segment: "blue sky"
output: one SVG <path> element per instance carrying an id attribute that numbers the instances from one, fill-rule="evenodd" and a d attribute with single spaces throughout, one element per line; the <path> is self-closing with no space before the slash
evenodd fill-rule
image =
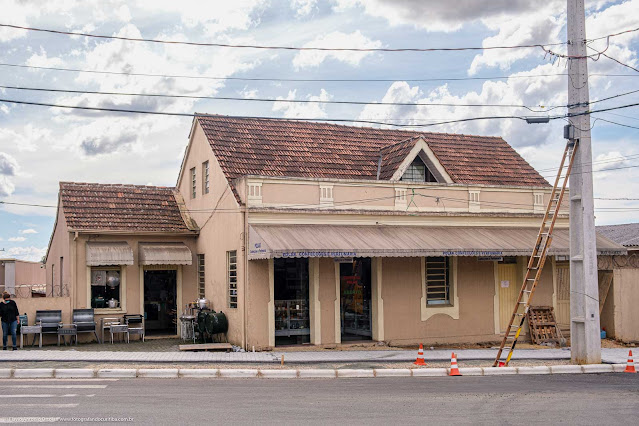
<path id="1" fill-rule="evenodd" d="M 566 73 L 565 62 L 552 64 L 541 49 L 431 53 L 329 53 L 193 47 L 92 39 L 0 28 L 0 63 L 89 70 L 199 76 L 328 79 L 386 79 L 390 82 L 263 82 L 123 76 L 0 66 L 0 85 L 106 91 L 184 94 L 254 98 L 419 102 L 537 105 L 567 104 L 567 77 L 516 78 L 521 75 Z M 0 0 L 0 23 L 120 36 L 242 44 L 370 48 L 490 46 L 565 42 L 566 0 L 535 2 L 527 0 L 465 0 L 446 2 L 435 0 L 237 0 L 233 2 L 96 0 L 55 2 Z M 190 118 L 138 116 L 109 113 L 86 113 L 0 102 L 0 201 L 55 206 L 59 181 L 174 185 L 190 127 Z M 171 111 L 300 118 L 399 119 L 411 124 L 486 115 L 531 115 L 526 109 L 443 107 L 413 107 L 272 103 L 69 94 L 0 89 L 1 98 L 53 103 Z M 639 127 L 637 107 L 593 116 L 593 139 L 595 194 L 597 198 L 636 198 L 639 191 L 639 169 L 627 166 L 639 165 L 638 130 L 599 121 L 595 117 Z M 502 136 L 545 176 L 551 178 L 564 146 L 561 120 L 534 126 L 510 119 L 430 127 L 429 131 Z M 44 254 L 53 225 L 55 208 L 0 206 L 0 257 L 38 259 Z M 592 38 L 639 26 L 639 0 L 587 0 L 587 34 Z M 635 74 L 629 77 L 591 77 L 591 100 L 639 89 L 639 74 L 604 57 L 589 64 L 591 74 Z M 596 224 L 635 222 L 637 201 L 596 200 Z M 606 52 L 625 63 L 638 67 L 639 32 L 613 38 Z M 510 76 L 510 79 L 415 82 L 409 79 L 482 77 Z M 637 93 L 596 105 L 608 107 L 639 102 Z M 605 40 L 592 45 L 603 50 Z"/>

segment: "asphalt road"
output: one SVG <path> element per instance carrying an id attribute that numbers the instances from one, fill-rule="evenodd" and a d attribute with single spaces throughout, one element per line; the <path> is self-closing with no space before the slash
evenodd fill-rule
<path id="1" fill-rule="evenodd" d="M 0 422 L 32 420 L 40 422 L 56 420 L 59 416 L 88 419 L 105 418 L 131 419 L 133 423 L 148 424 L 250 423 L 387 424 L 391 423 L 434 424 L 528 424 L 532 423 L 593 425 L 618 424 L 635 424 L 639 415 L 639 375 L 623 374 L 581 374 L 544 376 L 366 379 L 181 379 L 77 380 L 0 380 Z"/>

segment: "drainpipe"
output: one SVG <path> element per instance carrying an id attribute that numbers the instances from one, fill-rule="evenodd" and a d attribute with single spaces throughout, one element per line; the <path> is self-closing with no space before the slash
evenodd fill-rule
<path id="1" fill-rule="evenodd" d="M 246 178 L 245 180 L 245 194 L 247 198 L 245 201 L 243 211 L 244 226 L 243 239 L 243 254 L 244 276 L 243 301 L 243 324 L 242 322 L 243 330 L 243 345 L 245 350 L 248 351 L 247 326 L 247 309 L 248 277 L 248 207 L 247 203 L 248 201 L 248 183 Z"/>
<path id="2" fill-rule="evenodd" d="M 72 250 L 73 252 L 71 256 L 72 260 L 71 274 L 71 280 L 69 292 L 71 305 L 70 310 L 70 316 L 75 306 L 76 291 L 77 275 L 77 240 L 79 235 L 78 231 L 75 231 L 73 239 Z M 62 277 L 62 278 L 64 283 L 64 277 Z"/>

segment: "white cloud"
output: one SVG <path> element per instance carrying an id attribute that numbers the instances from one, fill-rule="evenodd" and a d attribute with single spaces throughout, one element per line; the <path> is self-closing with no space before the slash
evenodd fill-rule
<path id="1" fill-rule="evenodd" d="M 5 197 L 10 195 L 14 192 L 15 186 L 12 179 L 17 173 L 19 168 L 16 160 L 10 155 L 4 152 L 0 152 L 0 197 Z"/>
<path id="2" fill-rule="evenodd" d="M 21 234 L 36 234 L 39 232 L 34 229 L 30 228 L 29 229 L 25 229 L 20 231 Z"/>
<path id="3" fill-rule="evenodd" d="M 283 117 L 288 118 L 324 118 L 327 116 L 325 110 L 325 104 L 317 103 L 303 103 L 281 102 L 275 102 L 273 106 L 273 111 L 283 112 Z M 321 88 L 320 94 L 316 96 L 312 95 L 307 95 L 304 99 L 315 101 L 328 101 L 333 97 L 325 90 Z M 291 90 L 286 97 L 278 97 L 279 100 L 292 100 L 297 99 L 297 95 L 296 90 Z"/>
<path id="4" fill-rule="evenodd" d="M 28 247 L 12 247 L 7 249 L 6 253 L 7 257 L 12 258 L 31 261 L 40 261 L 46 253 L 46 247 L 40 247 L 30 246 Z"/>
<path id="5" fill-rule="evenodd" d="M 373 54 L 373 52 L 331 51 L 301 51 L 293 58 L 293 64 L 296 70 L 304 68 L 317 67 L 323 63 L 326 59 L 333 59 L 347 64 L 353 66 L 358 66 L 364 58 Z M 319 36 L 312 41 L 303 45 L 303 47 L 311 47 L 334 48 L 344 47 L 364 49 L 375 48 L 382 48 L 382 42 L 378 40 L 373 40 L 365 36 L 358 30 L 349 34 L 338 31 L 331 32 L 325 35 Z"/>
<path id="6" fill-rule="evenodd" d="M 295 10 L 298 17 L 306 16 L 310 14 L 316 9 L 317 5 L 317 0 L 291 0 L 291 8 Z"/>
<path id="7" fill-rule="evenodd" d="M 10 242 L 22 242 L 26 240 L 26 238 L 24 237 L 11 237 L 7 240 Z"/>
<path id="8" fill-rule="evenodd" d="M 618 151 L 611 151 L 611 152 L 600 154 L 596 156 L 593 162 L 593 170 L 599 172 L 618 168 L 629 164 L 627 159 Z"/>
<path id="9" fill-rule="evenodd" d="M 43 67 L 57 67 L 63 65 L 62 59 L 57 57 L 48 57 L 45 50 L 41 45 L 39 54 L 35 53 L 27 59 L 26 64 L 30 66 Z"/>

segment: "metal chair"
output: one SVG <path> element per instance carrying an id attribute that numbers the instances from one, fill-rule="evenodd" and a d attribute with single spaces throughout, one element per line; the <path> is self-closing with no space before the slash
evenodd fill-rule
<path id="1" fill-rule="evenodd" d="M 135 314 L 130 314 L 128 315 L 124 315 L 124 321 L 128 328 L 129 334 L 137 335 L 141 336 L 141 339 L 144 343 L 145 339 L 145 321 L 143 315 Z"/>
<path id="2" fill-rule="evenodd" d="M 42 325 L 27 326 L 29 325 L 22 325 L 20 331 L 20 348 L 23 349 L 24 337 L 26 335 L 33 334 L 33 341 L 32 346 L 35 344 L 36 334 L 39 338 L 39 347 L 42 347 Z"/>
<path id="3" fill-rule="evenodd" d="M 126 335 L 127 343 L 130 341 L 129 330 L 128 326 L 125 324 L 112 324 L 110 327 L 111 342 L 113 345 L 114 341 L 113 338 L 114 334 L 119 333 L 125 334 Z"/>
<path id="4" fill-rule="evenodd" d="M 92 332 L 95 336 L 99 344 L 100 340 L 97 333 L 97 326 L 95 321 L 94 312 L 94 308 L 89 309 L 74 309 L 72 314 L 73 322 L 77 328 L 77 333 L 90 333 Z"/>
<path id="5" fill-rule="evenodd" d="M 62 310 L 37 310 L 35 320 L 36 325 L 41 325 L 41 334 L 58 334 L 58 330 L 59 326 L 62 322 Z M 35 335 L 34 340 L 33 345 L 35 342 Z"/>

